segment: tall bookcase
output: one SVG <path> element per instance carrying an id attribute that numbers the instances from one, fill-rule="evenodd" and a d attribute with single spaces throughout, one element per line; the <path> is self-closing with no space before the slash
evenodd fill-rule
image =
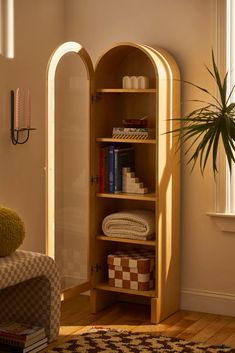
<path id="1" fill-rule="evenodd" d="M 98 193 L 98 184 L 92 185 L 91 200 L 91 245 L 92 277 L 91 306 L 94 313 L 114 300 L 121 299 L 149 302 L 151 306 L 151 322 L 159 322 L 179 308 L 179 187 L 179 159 L 176 149 L 176 143 L 172 135 L 165 133 L 173 128 L 173 123 L 171 119 L 179 115 L 180 98 L 179 93 L 179 73 L 176 63 L 170 55 L 162 50 L 132 43 L 119 43 L 107 51 L 99 59 L 95 69 L 95 88 L 93 102 L 93 118 L 91 122 L 92 136 L 92 152 L 94 158 L 92 162 L 92 180 L 98 180 L 99 172 L 99 150 L 101 145 L 117 142 L 124 144 L 131 142 L 135 149 L 135 172 L 149 189 L 148 194 L 127 194 Z M 111 287 L 107 284 L 107 255 L 117 249 L 132 249 L 139 248 L 154 249 L 156 254 L 155 289 L 148 291 L 137 291 Z M 101 225 L 104 217 L 113 212 L 134 208 L 151 210 L 155 212 L 156 230 L 156 239 L 147 241 L 112 238 L 102 235 Z M 141 140 L 112 139 L 112 127 L 121 126 L 123 118 L 132 118 L 148 116 L 148 126 L 156 131 L 155 139 Z M 122 79 L 124 75 L 133 76 L 143 75 L 149 77 L 149 88 L 143 89 L 122 89 Z"/>
<path id="2" fill-rule="evenodd" d="M 90 109 L 90 137 L 88 142 L 90 154 L 89 221 L 89 231 L 87 235 L 90 243 L 88 271 L 89 275 L 88 281 L 82 285 L 64 293 L 64 297 L 91 289 L 91 311 L 95 313 L 116 300 L 134 301 L 141 303 L 148 303 L 151 307 L 151 321 L 156 324 L 179 309 L 179 263 L 180 233 L 180 194 L 179 153 L 176 138 L 166 132 L 175 128 L 180 108 L 180 77 L 178 67 L 172 56 L 164 50 L 134 43 L 118 43 L 106 51 L 99 59 L 94 70 L 90 57 L 86 51 L 80 44 L 73 42 L 67 42 L 60 46 L 53 54 L 49 62 L 47 80 L 47 199 L 47 253 L 53 257 L 55 240 L 54 221 L 55 206 L 53 193 L 55 176 L 54 163 L 54 135 L 55 113 L 54 105 L 55 77 L 56 67 L 63 55 L 72 52 L 79 55 L 86 67 L 89 81 Z M 99 159 L 100 147 L 117 141 L 124 146 L 130 142 L 135 149 L 135 173 L 143 181 L 149 192 L 145 194 L 123 193 L 99 193 Z M 137 249 L 151 249 L 155 251 L 156 258 L 155 269 L 155 287 L 148 291 L 139 291 L 108 286 L 107 255 L 118 249 Z M 115 212 L 128 209 L 142 209 L 151 210 L 155 213 L 156 235 L 154 240 L 136 240 L 107 237 L 102 234 L 102 222 L 105 216 Z M 122 120 L 126 118 L 138 118 L 148 115 L 148 127 L 155 129 L 155 138 L 144 140 L 112 139 L 112 128 L 122 126 Z M 145 89 L 126 89 L 122 87 L 122 77 L 127 76 L 147 76 L 149 80 L 149 87 Z"/>

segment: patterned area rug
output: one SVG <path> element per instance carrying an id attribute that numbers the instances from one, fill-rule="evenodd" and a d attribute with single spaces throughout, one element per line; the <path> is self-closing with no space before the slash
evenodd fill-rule
<path id="1" fill-rule="evenodd" d="M 133 333 L 125 331 L 109 330 L 92 330 L 88 332 L 74 337 L 57 347 L 46 351 L 46 353 L 122 353 L 175 353 L 183 352 L 188 353 L 202 353 L 206 352 L 211 353 L 225 353 L 223 352 L 235 353 L 235 349 L 223 346 L 210 346 L 200 343 L 191 342 L 175 338 L 143 333 Z"/>

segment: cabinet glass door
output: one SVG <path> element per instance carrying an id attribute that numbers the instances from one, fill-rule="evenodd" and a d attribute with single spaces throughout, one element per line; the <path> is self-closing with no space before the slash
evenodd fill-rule
<path id="1" fill-rule="evenodd" d="M 80 285 L 81 291 L 88 289 L 89 279 L 88 269 L 89 241 L 89 184 L 90 164 L 89 147 L 90 139 L 89 135 L 90 123 L 90 76 L 87 67 L 84 63 L 84 58 L 75 52 L 65 52 L 59 60 L 54 71 L 54 88 L 50 87 L 51 81 L 49 76 L 48 83 L 49 97 L 55 98 L 53 110 L 48 99 L 48 155 L 47 178 L 48 186 L 47 199 L 48 213 L 47 222 L 48 230 L 47 234 L 48 254 L 53 257 L 58 265 L 61 277 L 61 286 L 63 291 L 77 287 L 78 292 Z M 54 89 L 54 95 L 50 90 Z M 53 64 L 53 55 L 51 60 Z"/>

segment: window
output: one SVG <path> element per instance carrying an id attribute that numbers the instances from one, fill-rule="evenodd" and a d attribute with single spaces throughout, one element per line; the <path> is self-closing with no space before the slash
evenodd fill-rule
<path id="1" fill-rule="evenodd" d="M 235 0 L 217 0 L 216 15 L 216 37 L 217 61 L 221 71 L 228 72 L 228 92 L 230 92 L 235 83 L 235 10 Z M 215 211 L 216 213 L 235 216 L 235 163 L 232 168 L 232 173 L 230 173 L 222 147 L 218 159 L 219 171 L 216 181 L 216 188 Z M 230 100 L 235 102 L 235 91 Z"/>
<path id="2" fill-rule="evenodd" d="M 226 13 L 226 66 L 229 73 L 228 78 L 228 91 L 230 91 L 235 84 L 235 42 L 234 44 L 235 38 L 235 4 L 234 0 L 227 0 Z M 230 174 L 228 166 L 227 165 L 226 172 L 226 204 L 225 213 L 235 213 L 235 163 L 232 169 L 232 173 Z M 235 91 L 231 97 L 231 101 L 235 101 Z"/>

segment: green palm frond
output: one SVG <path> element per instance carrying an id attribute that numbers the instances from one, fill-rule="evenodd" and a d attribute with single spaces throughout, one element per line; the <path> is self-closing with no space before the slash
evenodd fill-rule
<path id="1" fill-rule="evenodd" d="M 206 89 L 188 81 L 184 81 L 187 83 L 198 89 L 207 95 L 209 101 L 195 100 L 191 100 L 197 103 L 202 103 L 203 107 L 194 110 L 186 116 L 175 120 L 177 120 L 181 123 L 180 127 L 169 132 L 174 133 L 178 136 L 179 146 L 181 146 L 187 142 L 189 145 L 185 153 L 187 155 L 191 152 L 188 163 L 192 163 L 192 170 L 198 161 L 199 163 L 202 175 L 203 174 L 208 161 L 209 155 L 212 154 L 212 168 L 214 173 L 217 172 L 217 155 L 219 142 L 222 141 L 223 146 L 230 170 L 231 171 L 232 162 L 235 162 L 235 102 L 229 103 L 235 87 L 227 94 L 228 78 L 228 72 L 222 81 L 221 77 L 217 65 L 216 66 L 213 50 L 212 52 L 212 69 L 210 69 L 206 66 L 207 70 L 212 77 L 218 89 L 218 97 L 216 97 Z"/>

